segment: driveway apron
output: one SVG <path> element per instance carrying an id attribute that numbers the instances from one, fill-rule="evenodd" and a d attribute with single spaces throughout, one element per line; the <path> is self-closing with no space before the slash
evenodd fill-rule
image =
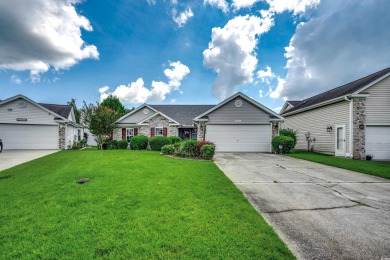
<path id="1" fill-rule="evenodd" d="M 302 160 L 273 154 L 245 153 L 218 153 L 215 158 L 215 163 L 232 181 L 243 193 L 249 201 L 274 228 L 299 259 L 390 259 L 390 181 L 385 179 Z"/>
<path id="2" fill-rule="evenodd" d="M 29 161 L 48 155 L 60 151 L 58 150 L 3 150 L 0 154 L 0 171 L 10 168 Z"/>

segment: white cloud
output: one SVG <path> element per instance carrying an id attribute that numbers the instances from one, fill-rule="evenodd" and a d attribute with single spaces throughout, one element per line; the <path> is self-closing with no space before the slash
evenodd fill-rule
<path id="1" fill-rule="evenodd" d="M 244 8 L 250 8 L 256 3 L 260 1 L 261 0 L 233 0 L 232 4 L 232 8 L 233 6 L 234 10 L 238 10 Z"/>
<path id="2" fill-rule="evenodd" d="M 104 86 L 104 87 L 99 88 L 99 90 L 98 90 L 100 94 L 102 94 L 109 90 L 109 87 L 108 86 Z"/>
<path id="3" fill-rule="evenodd" d="M 0 0 L 0 69 L 25 70 L 30 70 L 32 74 L 31 80 L 36 81 L 39 77 L 39 73 L 47 71 L 51 67 L 58 69 L 67 69 L 84 59 L 91 58 L 97 59 L 99 56 L 96 46 L 86 44 L 81 37 L 81 30 L 92 31 L 92 28 L 87 18 L 78 14 L 74 6 L 82 0 L 44 0 L 14 1 Z"/>
<path id="4" fill-rule="evenodd" d="M 259 96 L 260 98 L 264 97 L 264 95 L 263 90 L 259 90 Z"/>
<path id="5" fill-rule="evenodd" d="M 30 79 L 32 83 L 36 83 L 40 82 L 41 77 L 40 72 L 35 70 L 31 70 L 30 73 Z"/>
<path id="6" fill-rule="evenodd" d="M 173 104 L 176 103 L 176 99 L 171 99 L 171 101 L 169 101 Z"/>
<path id="7" fill-rule="evenodd" d="M 150 7 L 151 6 L 152 6 L 156 4 L 156 0 L 147 0 L 147 1 Z"/>
<path id="8" fill-rule="evenodd" d="M 304 13 L 308 8 L 312 8 L 316 6 L 320 3 L 320 0 L 266 0 L 266 1 L 270 6 L 270 11 L 277 13 L 281 13 L 285 11 L 292 11 L 295 15 L 300 13 Z M 236 0 L 240 2 L 242 1 L 238 0 Z"/>
<path id="9" fill-rule="evenodd" d="M 143 103 L 150 101 L 161 101 L 165 100 L 166 96 L 173 91 L 178 91 L 181 85 L 181 81 L 190 73 L 190 69 L 179 61 L 175 62 L 170 63 L 171 68 L 165 69 L 164 72 L 168 79 L 168 83 L 163 82 L 159 81 L 152 81 L 152 86 L 150 89 L 146 87 L 142 78 L 138 78 L 137 81 L 131 83 L 127 85 L 121 85 L 116 88 L 113 92 L 108 92 L 109 88 L 110 87 L 106 86 L 99 88 L 100 98 L 101 101 L 111 94 L 118 97 L 122 103 L 132 104 Z"/>
<path id="10" fill-rule="evenodd" d="M 269 31 L 273 24 L 273 19 L 270 13 L 262 12 L 263 18 L 249 15 L 243 16 L 238 16 L 229 21 L 223 28 L 212 28 L 212 38 L 208 48 L 203 53 L 205 67 L 214 69 L 218 75 L 213 85 L 213 95 L 221 100 L 231 95 L 236 91 L 238 86 L 253 81 L 253 75 L 258 61 L 256 57 L 255 49 L 258 42 L 258 37 L 262 34 Z"/>
<path id="11" fill-rule="evenodd" d="M 325 1 L 320 4 L 311 19 L 305 23 L 299 24 L 294 35 L 291 40 L 285 55 L 288 59 L 286 66 L 288 75 L 284 78 L 278 78 L 278 85 L 270 96 L 274 98 L 302 99 L 330 89 L 367 75 L 389 66 L 390 56 L 388 45 L 390 34 L 388 27 L 390 23 L 390 17 L 387 12 L 390 8 L 390 1 L 384 0 L 375 1 L 365 0 L 357 2 L 352 0 L 344 1 Z"/>
<path id="12" fill-rule="evenodd" d="M 13 74 L 11 77 L 11 82 L 15 83 L 16 84 L 21 84 L 22 81 L 21 80 L 17 75 Z"/>
<path id="13" fill-rule="evenodd" d="M 257 76 L 262 82 L 267 84 L 268 85 L 269 85 L 271 80 L 277 76 L 272 72 L 272 69 L 268 66 L 267 65 L 266 70 L 260 70 L 257 72 Z"/>
<path id="14" fill-rule="evenodd" d="M 225 13 L 229 12 L 229 6 L 227 2 L 225 1 L 227 0 L 204 0 L 204 4 L 206 4 L 216 7 L 220 9 Z"/>
<path id="15" fill-rule="evenodd" d="M 178 13 L 176 9 L 174 9 L 176 8 L 172 9 L 172 17 L 173 21 L 177 24 L 179 28 L 184 26 L 190 18 L 194 15 L 191 9 L 192 8 L 187 8 L 185 11 Z"/>

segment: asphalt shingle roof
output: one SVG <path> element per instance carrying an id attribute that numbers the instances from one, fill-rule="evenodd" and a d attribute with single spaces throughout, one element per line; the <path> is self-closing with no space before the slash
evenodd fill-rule
<path id="1" fill-rule="evenodd" d="M 372 82 L 382 77 L 390 72 L 390 67 L 387 68 L 359 79 L 341 86 L 335 88 L 330 90 L 308 98 L 304 100 L 300 101 L 286 101 L 291 103 L 294 107 L 283 112 L 282 115 L 288 113 L 301 109 L 315 105 L 319 103 L 347 95 L 351 94 L 367 85 Z"/>
<path id="2" fill-rule="evenodd" d="M 68 118 L 71 111 L 72 107 L 71 105 L 67 105 L 49 104 L 39 103 L 39 105 L 40 105 L 63 117 L 67 119 Z"/>
<path id="3" fill-rule="evenodd" d="M 151 107 L 171 118 L 179 123 L 183 125 L 193 125 L 193 119 L 214 107 L 216 105 L 148 105 Z"/>

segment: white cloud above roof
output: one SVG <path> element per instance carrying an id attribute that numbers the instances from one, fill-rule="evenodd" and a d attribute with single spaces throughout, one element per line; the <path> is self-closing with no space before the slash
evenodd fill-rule
<path id="1" fill-rule="evenodd" d="M 92 31 L 92 27 L 88 19 L 78 14 L 75 5 L 81 1 L 77 0 L 16 0 L 12 1 L 0 0 L 0 69 L 8 69 L 20 71 L 26 70 L 31 71 L 32 81 L 39 79 L 39 73 L 48 71 L 51 66 L 57 69 L 68 69 L 82 60 L 90 58 L 97 59 L 99 56 L 96 46 L 87 44 L 81 37 L 81 30 Z"/>

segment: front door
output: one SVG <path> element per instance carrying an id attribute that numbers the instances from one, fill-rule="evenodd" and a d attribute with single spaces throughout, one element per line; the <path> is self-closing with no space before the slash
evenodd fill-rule
<path id="1" fill-rule="evenodd" d="M 336 125 L 335 130 L 335 155 L 338 156 L 345 156 L 346 154 L 346 148 L 345 125 Z"/>

